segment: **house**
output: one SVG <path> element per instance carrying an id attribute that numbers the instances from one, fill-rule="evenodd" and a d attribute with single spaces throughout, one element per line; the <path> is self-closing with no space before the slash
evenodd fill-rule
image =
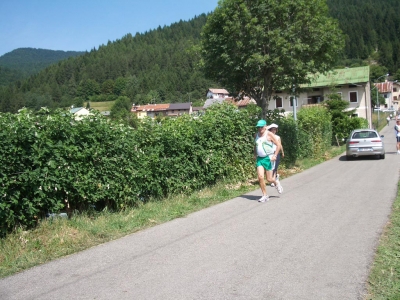
<path id="1" fill-rule="evenodd" d="M 212 105 L 217 104 L 222 104 L 225 100 L 225 98 L 209 98 L 208 100 L 207 98 L 203 106 L 203 109 L 206 109 Z"/>
<path id="2" fill-rule="evenodd" d="M 253 99 L 249 97 L 246 96 L 242 98 L 244 99 L 240 99 L 232 98 L 233 97 L 226 98 L 226 102 L 227 102 L 231 103 L 235 105 L 240 109 L 246 108 L 249 104 L 255 104 L 256 106 L 256 101 Z"/>
<path id="3" fill-rule="evenodd" d="M 157 104 L 137 105 L 133 104 L 131 110 L 131 112 L 136 114 L 139 119 L 142 119 L 146 117 L 154 118 L 157 116 L 165 116 L 166 114 L 167 109 L 169 108 L 169 104 Z"/>
<path id="4" fill-rule="evenodd" d="M 397 80 L 393 82 L 392 97 L 393 97 L 392 99 L 393 109 L 397 111 L 400 109 L 399 103 L 400 101 L 400 84 Z"/>
<path id="5" fill-rule="evenodd" d="M 186 102 L 188 103 L 171 103 L 166 111 L 166 116 L 173 117 L 178 116 L 184 114 L 192 114 L 193 110 L 192 109 L 192 103 L 190 102 Z"/>
<path id="6" fill-rule="evenodd" d="M 225 98 L 229 97 L 229 92 L 225 89 L 221 89 L 211 88 L 207 90 L 206 97 L 208 99 L 216 99 Z"/>
<path id="7" fill-rule="evenodd" d="M 317 105 L 327 99 L 329 94 L 335 93 L 340 94 L 342 99 L 349 102 L 349 109 L 355 109 L 354 115 L 360 117 L 367 119 L 371 129 L 372 124 L 371 113 L 372 115 L 369 76 L 369 66 L 362 67 L 339 69 L 334 70 L 325 74 L 316 74 L 310 75 L 312 83 L 301 85 L 301 89 L 297 94 L 296 101 L 293 101 L 295 96 L 291 93 L 280 91 L 276 91 L 272 94 L 272 98 L 269 104 L 269 109 L 283 109 L 288 112 L 296 110 L 313 105 Z M 292 105 L 296 102 L 296 108 Z"/>
<path id="8" fill-rule="evenodd" d="M 131 112 L 136 114 L 139 119 L 147 117 L 154 118 L 158 116 L 164 116 L 175 117 L 184 114 L 192 114 L 192 102 L 187 102 L 188 103 L 156 104 L 138 105 L 132 104 Z"/>
<path id="9" fill-rule="evenodd" d="M 396 81 L 393 82 L 389 81 L 384 81 L 386 82 L 376 83 L 374 85 L 378 90 L 385 100 L 385 102 L 383 103 L 379 103 L 380 108 L 383 109 L 393 109 L 397 111 L 400 107 L 399 108 L 400 84 Z"/>
<path id="10" fill-rule="evenodd" d="M 205 110 L 204 111 L 204 107 L 192 107 L 192 108 L 193 115 L 197 115 L 196 116 L 203 114 Z"/>
<path id="11" fill-rule="evenodd" d="M 69 112 L 75 116 L 75 120 L 80 120 L 86 116 L 92 115 L 91 114 L 91 112 L 87 109 L 83 107 L 77 107 L 75 108 L 71 108 Z"/>

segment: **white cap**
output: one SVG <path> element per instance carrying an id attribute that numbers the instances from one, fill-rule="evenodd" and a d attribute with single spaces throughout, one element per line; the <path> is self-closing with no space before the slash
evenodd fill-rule
<path id="1" fill-rule="evenodd" d="M 269 129 L 267 130 L 274 128 L 278 128 L 278 125 L 274 123 L 273 123 L 267 127 Z"/>

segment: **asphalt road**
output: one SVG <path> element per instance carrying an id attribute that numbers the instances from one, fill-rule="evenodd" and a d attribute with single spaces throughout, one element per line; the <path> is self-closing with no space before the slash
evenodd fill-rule
<path id="1" fill-rule="evenodd" d="M 392 124 L 380 133 L 385 134 L 386 160 L 362 159 L 347 162 L 343 155 L 281 181 L 285 192 L 279 197 L 275 189 L 268 188 L 271 201 L 264 203 L 256 202 L 261 194 L 259 190 L 175 220 L 52 262 L 0 280 L 0 299 L 162 299 L 294 299 L 317 300 L 330 299 L 362 299 L 366 292 L 366 281 L 380 235 L 388 219 L 397 189 L 400 156 L 396 155 L 394 131 Z"/>

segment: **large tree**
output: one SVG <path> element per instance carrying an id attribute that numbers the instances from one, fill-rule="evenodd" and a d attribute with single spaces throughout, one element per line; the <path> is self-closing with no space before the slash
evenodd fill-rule
<path id="1" fill-rule="evenodd" d="M 325 0 L 221 0 L 213 13 L 209 16 L 206 24 L 203 28 L 201 41 L 203 65 L 207 75 L 212 79 L 219 82 L 233 94 L 247 95 L 255 99 L 265 115 L 274 90 L 298 88 L 300 84 L 310 81 L 307 73 L 325 72 L 331 69 L 342 51 L 344 44 L 344 39 L 336 21 L 328 16 L 328 9 Z"/>

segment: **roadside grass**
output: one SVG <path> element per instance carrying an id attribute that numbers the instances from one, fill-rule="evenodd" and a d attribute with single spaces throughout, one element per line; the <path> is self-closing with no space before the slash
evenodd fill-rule
<path id="1" fill-rule="evenodd" d="M 378 112 L 376 111 L 372 113 L 372 123 L 378 132 L 384 128 L 387 124 L 386 118 L 391 114 L 387 112 L 379 112 L 379 125 L 378 122 Z"/>
<path id="2" fill-rule="evenodd" d="M 365 300 L 396 300 L 400 299 L 400 191 L 400 184 L 399 182 L 397 197 L 393 205 L 392 213 L 389 221 L 385 228 L 380 240 L 380 242 L 376 252 L 374 262 L 371 269 L 368 281 L 368 294 Z"/>
<path id="3" fill-rule="evenodd" d="M 90 107 L 93 109 L 100 111 L 100 112 L 105 111 L 110 111 L 115 102 L 116 101 L 106 101 L 102 102 L 90 102 Z M 84 102 L 84 107 L 86 107 L 87 103 L 88 102 Z"/>

